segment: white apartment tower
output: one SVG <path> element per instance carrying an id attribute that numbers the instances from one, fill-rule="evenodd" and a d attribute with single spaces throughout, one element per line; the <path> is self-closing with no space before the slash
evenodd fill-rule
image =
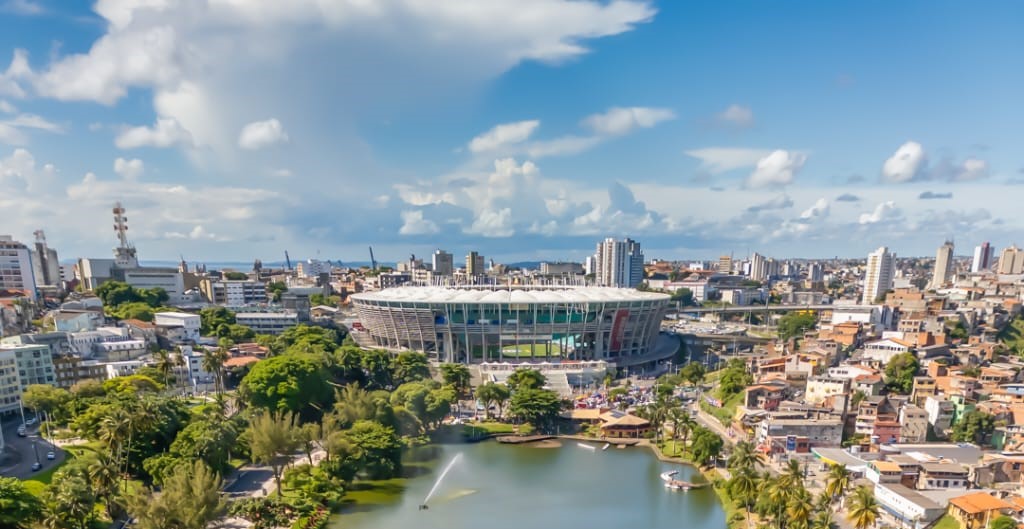
<path id="1" fill-rule="evenodd" d="M 765 257 L 755 252 L 751 257 L 749 275 L 749 279 L 756 281 L 762 281 L 766 279 L 768 274 L 768 265 Z"/>
<path id="2" fill-rule="evenodd" d="M 971 273 L 979 273 L 988 270 L 992 264 L 994 256 L 994 249 L 987 240 L 982 245 L 975 247 L 971 269 Z"/>
<path id="3" fill-rule="evenodd" d="M 451 253 L 439 249 L 436 250 L 432 256 L 432 271 L 435 276 L 451 276 L 453 273 L 453 257 Z"/>
<path id="4" fill-rule="evenodd" d="M 862 304 L 873 304 L 879 297 L 884 295 L 893 285 L 895 273 L 895 254 L 890 252 L 888 248 L 883 246 L 868 255 L 864 283 Z"/>
<path id="5" fill-rule="evenodd" d="M 597 284 L 603 286 L 635 288 L 643 281 L 644 259 L 639 243 L 630 239 L 616 240 L 612 238 L 608 238 L 598 244 L 594 258 L 595 262 L 595 277 Z"/>
<path id="6" fill-rule="evenodd" d="M 32 300 L 36 300 L 36 282 L 30 249 L 23 244 L 13 240 L 12 236 L 6 235 L 0 235 L 0 290 L 16 290 L 21 291 Z"/>
<path id="7" fill-rule="evenodd" d="M 1016 245 L 1012 245 L 1004 249 L 1001 254 L 998 265 L 998 273 L 1013 275 L 1024 274 L 1024 249 L 1020 249 Z"/>
<path id="8" fill-rule="evenodd" d="M 935 263 L 931 285 L 932 288 L 939 288 L 949 283 L 953 276 L 953 266 L 954 244 L 950 241 L 946 241 L 943 245 L 938 248 Z"/>

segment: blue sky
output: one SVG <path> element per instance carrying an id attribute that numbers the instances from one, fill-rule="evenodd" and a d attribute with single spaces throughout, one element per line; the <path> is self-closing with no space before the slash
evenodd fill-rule
<path id="1" fill-rule="evenodd" d="M 1018 241 L 1023 222 L 1017 212 L 1024 179 L 1024 89 L 1024 6 L 1017 2 L 671 2 L 568 0 L 317 2 L 194 0 L 101 0 L 93 5 L 45 0 L 0 0 L 0 205 L 6 213 L 3 230 L 25 241 L 40 227 L 64 257 L 105 255 L 114 242 L 108 212 L 115 199 L 128 207 L 132 238 L 144 258 L 204 260 L 299 257 L 365 260 L 366 245 L 388 260 L 443 247 L 460 255 L 473 248 L 500 261 L 582 257 L 605 235 L 641 239 L 650 258 L 711 258 L 723 253 L 816 257 L 862 255 L 884 243 L 902 255 L 930 255 L 945 238 L 954 238 L 962 255 L 985 239 L 1000 247 Z"/>

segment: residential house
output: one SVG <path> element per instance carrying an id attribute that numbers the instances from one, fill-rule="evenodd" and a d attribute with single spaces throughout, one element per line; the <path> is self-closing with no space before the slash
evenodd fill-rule
<path id="1" fill-rule="evenodd" d="M 841 378 L 832 378 L 825 376 L 808 378 L 805 391 L 804 400 L 807 404 L 820 405 L 829 397 L 835 395 L 848 393 L 850 390 L 850 380 Z"/>
<path id="2" fill-rule="evenodd" d="M 955 407 L 951 401 L 937 397 L 926 397 L 924 407 L 927 414 L 929 424 L 937 435 L 945 435 L 951 428 L 955 411 Z"/>
<path id="3" fill-rule="evenodd" d="M 928 417 L 928 412 L 924 409 L 914 404 L 906 403 L 899 408 L 899 421 L 900 427 L 899 442 L 904 443 L 920 443 L 927 441 L 927 436 L 929 424 Z"/>
<path id="4" fill-rule="evenodd" d="M 980 491 L 949 499 L 948 514 L 957 521 L 962 529 L 986 529 L 992 520 L 1004 514 L 1013 516 L 1020 513 L 1021 507 L 998 498 L 987 492 Z"/>
<path id="5" fill-rule="evenodd" d="M 969 472 L 967 468 L 961 464 L 948 461 L 939 461 L 935 462 L 924 462 L 920 464 L 920 472 L 917 485 L 917 489 L 957 489 L 969 487 Z"/>
<path id="6" fill-rule="evenodd" d="M 933 397 L 937 395 L 936 383 L 934 378 L 927 376 L 914 376 L 913 389 L 911 395 L 911 401 L 919 406 L 923 406 L 925 401 L 929 397 Z"/>

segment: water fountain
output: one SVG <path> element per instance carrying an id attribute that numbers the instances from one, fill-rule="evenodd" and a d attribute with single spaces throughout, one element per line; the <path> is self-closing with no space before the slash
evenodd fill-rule
<path id="1" fill-rule="evenodd" d="M 453 457 L 444 468 L 431 488 L 421 504 L 419 506 L 419 510 L 426 510 L 428 501 L 433 496 L 448 473 L 457 462 L 461 460 L 463 454 L 460 452 Z"/>

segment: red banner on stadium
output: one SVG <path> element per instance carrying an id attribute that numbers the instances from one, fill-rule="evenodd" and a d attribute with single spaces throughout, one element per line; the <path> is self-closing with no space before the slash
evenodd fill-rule
<path id="1" fill-rule="evenodd" d="M 618 352 L 622 346 L 622 336 L 624 332 L 626 324 L 628 323 L 629 313 L 629 309 L 619 309 L 614 316 L 611 334 L 610 337 L 610 352 Z"/>

